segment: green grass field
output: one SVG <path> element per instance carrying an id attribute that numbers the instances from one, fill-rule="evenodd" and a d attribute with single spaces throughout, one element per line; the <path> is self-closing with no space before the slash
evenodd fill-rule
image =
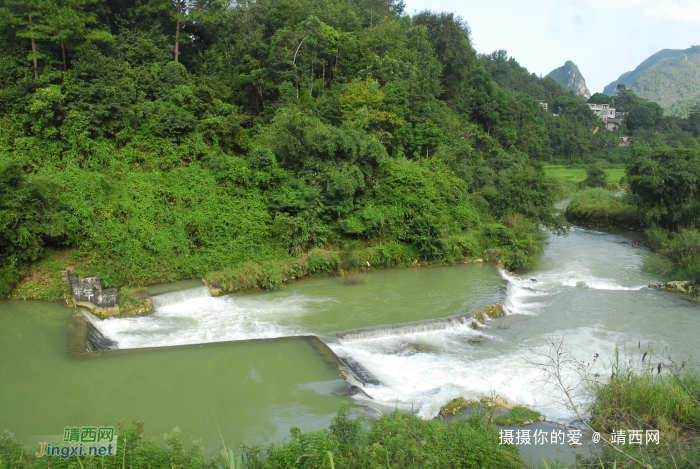
<path id="1" fill-rule="evenodd" d="M 559 179 L 573 183 L 577 183 L 582 181 L 586 178 L 586 174 L 584 168 L 574 168 L 563 165 L 544 165 L 546 175 L 555 177 Z M 612 183 L 619 184 L 621 179 L 624 175 L 624 167 L 608 169 L 605 170 L 607 176 L 607 182 Z"/>

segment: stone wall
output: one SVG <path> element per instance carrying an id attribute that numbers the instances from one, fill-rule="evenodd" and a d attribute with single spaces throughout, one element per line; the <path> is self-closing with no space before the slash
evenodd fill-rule
<path id="1" fill-rule="evenodd" d="M 78 280 L 76 275 L 69 274 L 68 277 L 70 285 L 72 299 L 76 306 L 83 306 L 98 314 L 105 315 L 119 315 L 118 296 L 118 292 L 117 288 L 101 289 L 100 276 L 88 277 Z"/>

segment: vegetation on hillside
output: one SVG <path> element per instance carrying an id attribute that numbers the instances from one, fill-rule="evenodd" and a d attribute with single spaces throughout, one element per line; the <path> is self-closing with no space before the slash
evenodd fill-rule
<path id="1" fill-rule="evenodd" d="M 560 231 L 564 226 L 552 206 L 557 183 L 545 176 L 539 160 L 582 158 L 602 141 L 591 132 L 599 124 L 584 102 L 550 80 L 527 79 L 532 89 L 545 90 L 546 96 L 494 81 L 491 63 L 473 51 L 467 22 L 451 14 L 427 11 L 406 17 L 401 2 L 263 0 L 248 4 L 123 0 L 119 5 L 95 1 L 63 3 L 54 0 L 2 1 L 0 77 L 0 297 L 50 298 L 32 279 L 40 278 L 53 285 L 59 267 L 71 266 L 80 274 L 99 274 L 109 286 L 141 285 L 234 270 L 249 263 L 284 265 L 316 248 L 341 252 L 358 243 L 367 249 L 398 245 L 402 258 L 447 261 L 495 250 L 508 268 L 528 267 L 540 244 L 531 241 L 542 227 Z M 543 98 L 563 116 L 557 119 L 538 104 Z"/>
<path id="2" fill-rule="evenodd" d="M 603 123 L 586 104 L 583 98 L 576 97 L 574 93 L 555 82 L 551 77 L 540 78 L 530 73 L 513 58 L 507 56 L 505 49 L 494 53 L 479 56 L 481 63 L 499 86 L 516 99 L 525 95 L 533 97 L 543 104 L 547 104 L 548 110 L 541 109 L 541 118 L 546 130 L 550 149 L 548 153 L 540 153 L 540 160 L 563 164 L 585 164 L 597 159 L 607 159 L 614 162 L 622 162 L 614 155 L 607 152 L 610 148 L 617 148 L 618 144 L 617 134 L 605 131 Z"/>
<path id="3" fill-rule="evenodd" d="M 694 46 L 684 50 L 664 49 L 654 54 L 641 63 L 635 70 L 625 73 L 616 80 L 605 87 L 603 94 L 611 96 L 618 92 L 617 86 L 621 84 L 632 90 L 641 97 L 659 104 L 665 109 L 667 114 L 679 117 L 687 117 L 694 106 L 700 105 L 700 89 L 698 85 L 697 76 L 700 71 L 700 46 Z"/>

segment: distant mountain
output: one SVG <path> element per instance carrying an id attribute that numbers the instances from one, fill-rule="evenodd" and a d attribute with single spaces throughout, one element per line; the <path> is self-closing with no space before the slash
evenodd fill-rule
<path id="1" fill-rule="evenodd" d="M 586 86 L 585 79 L 576 65 L 571 61 L 567 61 L 563 66 L 554 70 L 547 75 L 563 86 L 573 91 L 578 95 L 589 99 L 591 95 Z"/>
<path id="2" fill-rule="evenodd" d="M 661 105 L 668 114 L 683 116 L 687 115 L 689 108 L 694 104 L 700 104 L 700 46 L 693 46 L 684 50 L 664 49 L 651 56 L 641 63 L 635 70 L 627 72 L 605 87 L 603 93 L 607 95 L 616 95 L 616 84 L 623 84 L 640 96 Z"/>

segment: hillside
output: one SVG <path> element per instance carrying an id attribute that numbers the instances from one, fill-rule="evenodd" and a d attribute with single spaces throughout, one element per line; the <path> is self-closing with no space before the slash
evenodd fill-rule
<path id="1" fill-rule="evenodd" d="M 180 15 L 169 0 L 153 0 L 153 8 L 127 0 L 117 8 L 107 2 L 73 4 L 70 14 L 85 20 L 67 25 L 51 21 L 56 4 L 47 0 L 28 23 L 29 6 L 14 2 L 6 12 L 14 21 L 0 22 L 5 47 L 0 50 L 0 264 L 0 297 L 56 299 L 63 293 L 44 287 L 60 280 L 59 269 L 70 267 L 79 275 L 100 275 L 104 287 L 122 288 L 206 276 L 249 287 L 273 288 L 288 279 L 311 273 L 348 271 L 369 264 L 373 267 L 411 265 L 418 259 L 446 262 L 487 255 L 511 269 L 528 267 L 539 249 L 538 227 L 564 229 L 553 205 L 555 185 L 546 176 L 538 161 L 579 161 L 604 143 L 592 132 L 597 120 L 586 104 L 550 79 L 537 80 L 508 62 L 504 70 L 523 91 L 499 86 L 489 71 L 494 64 L 482 62 L 471 46 L 468 25 L 450 13 L 404 15 L 400 1 L 380 7 L 341 0 L 318 4 L 286 0 L 261 0 L 237 8 L 199 2 Z M 538 100 L 558 110 L 556 119 Z"/>
<path id="2" fill-rule="evenodd" d="M 691 106 L 700 103 L 700 46 L 694 46 L 684 50 L 665 49 L 656 53 L 644 61 L 634 70 L 623 74 L 616 80 L 606 86 L 603 93 L 609 95 L 615 95 L 617 84 L 623 84 L 641 97 L 660 104 L 669 115 L 686 116 Z"/>
<path id="3" fill-rule="evenodd" d="M 571 61 L 567 61 L 563 66 L 554 70 L 547 75 L 563 86 L 575 92 L 578 96 L 582 96 L 589 99 L 591 95 L 586 86 L 585 80 L 578 67 Z"/>

